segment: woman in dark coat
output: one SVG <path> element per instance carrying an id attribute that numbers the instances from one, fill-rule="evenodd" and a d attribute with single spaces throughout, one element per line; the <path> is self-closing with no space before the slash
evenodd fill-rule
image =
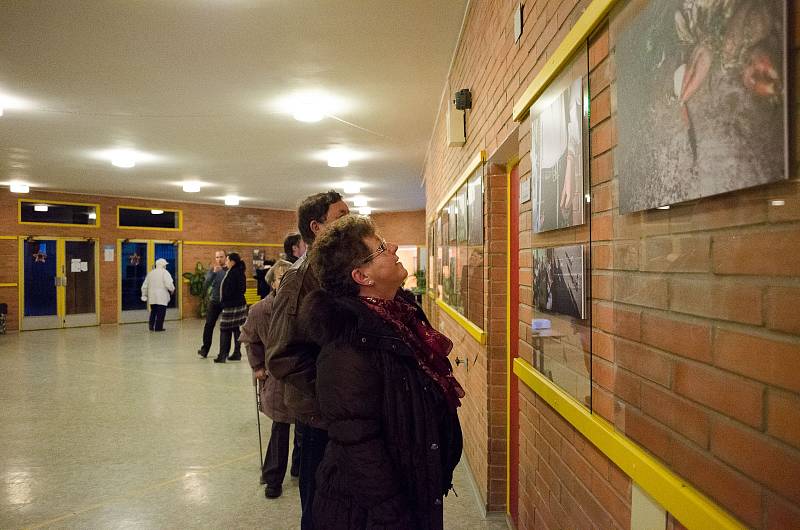
<path id="1" fill-rule="evenodd" d="M 464 393 L 453 374 L 448 357 L 453 342 L 432 328 L 411 294 L 400 289 L 408 273 L 396 255 L 397 246 L 380 239 L 368 217 L 348 216 L 337 221 L 316 240 L 309 256 L 323 288 L 306 297 L 300 315 L 302 324 L 320 349 L 317 359 L 316 391 L 323 417 L 328 423 L 329 443 L 318 471 L 313 511 L 314 529 L 411 529 L 430 530 L 443 528 L 443 499 L 452 485 L 452 474 L 462 451 L 462 435 L 456 410 Z"/>
<path id="2" fill-rule="evenodd" d="M 227 360 L 237 361 L 241 359 L 239 336 L 240 332 L 240 326 L 245 323 L 247 316 L 247 306 L 245 298 L 246 284 L 245 265 L 238 253 L 228 253 L 226 263 L 227 271 L 220 285 L 220 301 L 222 308 L 222 312 L 220 320 L 220 352 L 214 360 L 215 363 L 223 363 Z M 234 340 L 234 351 L 229 359 L 228 355 L 230 350 L 232 336 Z"/>

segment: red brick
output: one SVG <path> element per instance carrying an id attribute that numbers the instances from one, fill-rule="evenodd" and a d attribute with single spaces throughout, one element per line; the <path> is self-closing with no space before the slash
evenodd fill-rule
<path id="1" fill-rule="evenodd" d="M 619 413 L 615 424 L 619 430 L 668 464 L 672 465 L 672 452 L 673 436 L 670 430 L 644 415 L 632 407 L 624 407 Z"/>
<path id="2" fill-rule="evenodd" d="M 715 364 L 721 367 L 769 384 L 779 386 L 800 393 L 800 346 L 795 342 L 785 342 L 737 332 L 725 329 L 718 329 L 716 333 L 714 351 Z"/>
<path id="3" fill-rule="evenodd" d="M 641 408 L 645 413 L 654 418 L 671 429 L 681 434 L 702 447 L 708 447 L 709 431 L 709 415 L 703 408 L 664 389 L 644 381 L 641 388 L 642 393 Z"/>
<path id="4" fill-rule="evenodd" d="M 675 367 L 674 391 L 683 396 L 757 428 L 761 426 L 763 419 L 764 390 L 762 386 L 714 368 L 687 362 L 678 362 Z"/>
<path id="5" fill-rule="evenodd" d="M 761 230 L 755 233 L 715 236 L 713 242 L 713 271 L 718 274 L 796 276 L 800 276 L 800 230 L 767 231 Z"/>
<path id="6" fill-rule="evenodd" d="M 623 302 L 628 304 L 659 308 L 667 308 L 669 297 L 668 284 L 663 276 L 654 274 L 614 273 L 614 300 L 618 302 Z"/>
<path id="7" fill-rule="evenodd" d="M 611 90 L 607 89 L 594 96 L 590 103 L 591 112 L 590 117 L 591 125 L 592 127 L 600 123 L 611 116 L 611 96 L 610 98 Z"/>
<path id="8" fill-rule="evenodd" d="M 725 420 L 712 422 L 711 445 L 712 452 L 722 460 L 795 503 L 800 505 L 800 483 L 797 479 L 800 475 L 800 453 L 782 446 L 769 440 L 761 434 L 748 429 L 741 428 Z"/>
<path id="9" fill-rule="evenodd" d="M 711 331 L 709 325 L 699 324 L 662 317 L 652 313 L 644 313 L 642 317 L 642 341 L 655 347 L 692 359 L 711 363 Z"/>
<path id="10" fill-rule="evenodd" d="M 754 482 L 732 468 L 716 459 L 709 453 L 699 450 L 687 442 L 677 441 L 673 447 L 674 455 L 673 470 L 698 489 L 752 527 L 759 527 L 763 512 L 762 501 L 762 488 Z"/>
<path id="11" fill-rule="evenodd" d="M 591 203 L 592 212 L 601 212 L 611 210 L 613 206 L 612 201 L 612 188 L 610 184 L 606 185 L 600 186 L 595 186 L 592 188 Z"/>
<path id="12" fill-rule="evenodd" d="M 614 175 L 613 160 L 613 152 L 607 152 L 592 159 L 590 167 L 591 180 L 592 186 L 605 182 L 610 181 Z"/>
<path id="13" fill-rule="evenodd" d="M 659 272 L 705 272 L 710 270 L 711 263 L 710 236 L 702 235 L 700 236 L 679 236 L 648 238 L 644 240 L 641 261 L 641 270 Z"/>
<path id="14" fill-rule="evenodd" d="M 800 528 L 800 507 L 796 504 L 792 504 L 782 499 L 776 495 L 767 493 L 765 496 L 766 514 L 766 524 L 765 528 L 768 530 L 776 530 L 795 529 Z"/>
<path id="15" fill-rule="evenodd" d="M 670 301 L 669 308 L 674 311 L 713 318 L 751 324 L 758 324 L 762 323 L 761 297 L 761 289 L 755 286 L 708 280 L 682 279 L 675 279 L 670 281 Z"/>
<path id="16" fill-rule="evenodd" d="M 673 362 L 669 357 L 639 343 L 629 341 L 622 339 L 615 339 L 615 356 L 618 365 L 629 370 L 642 377 L 668 388 L 672 377 Z"/>
<path id="17" fill-rule="evenodd" d="M 767 291 L 765 298 L 766 314 L 766 326 L 774 330 L 796 334 L 800 334 L 800 288 L 784 287 L 770 287 Z"/>
<path id="18" fill-rule="evenodd" d="M 620 368 L 616 368 L 614 388 L 615 395 L 624 400 L 632 406 L 639 407 L 641 403 L 641 391 L 642 379 L 629 371 Z"/>
<path id="19" fill-rule="evenodd" d="M 800 398 L 795 394 L 791 394 L 774 390 L 770 390 L 768 395 L 767 422 L 767 431 L 770 435 L 774 436 L 795 447 L 800 449 Z"/>
<path id="20" fill-rule="evenodd" d="M 613 139 L 612 120 L 607 120 L 591 130 L 591 138 L 590 142 L 591 146 L 591 155 L 596 156 L 608 151 L 613 146 Z"/>

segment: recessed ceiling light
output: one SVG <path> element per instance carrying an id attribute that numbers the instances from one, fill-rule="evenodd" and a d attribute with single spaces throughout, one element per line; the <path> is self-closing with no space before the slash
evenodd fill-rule
<path id="1" fill-rule="evenodd" d="M 164 213 L 164 211 L 159 209 L 153 209 L 149 212 L 154 215 L 160 215 Z"/>
<path id="2" fill-rule="evenodd" d="M 236 196 L 226 196 L 224 199 L 224 204 L 228 206 L 235 206 L 239 205 L 240 201 L 240 198 Z"/>
<path id="3" fill-rule="evenodd" d="M 1 118 L 4 114 L 4 109 L 1 105 L 0 107 L 0 116 Z"/>
<path id="4" fill-rule="evenodd" d="M 317 122 L 332 114 L 340 112 L 346 107 L 342 99 L 320 90 L 305 90 L 293 93 L 277 100 L 274 106 L 280 112 L 290 114 L 297 120 L 303 122 Z"/>
<path id="5" fill-rule="evenodd" d="M 88 219 L 92 220 L 96 220 L 97 216 L 96 212 L 90 212 L 88 215 Z"/>
<path id="6" fill-rule="evenodd" d="M 356 207 L 366 207 L 368 204 L 368 199 L 365 197 L 357 197 L 353 198 L 353 205 Z"/>
<path id="7" fill-rule="evenodd" d="M 185 182 L 182 187 L 183 191 L 189 193 L 195 193 L 200 191 L 201 187 L 200 183 L 196 182 Z"/>
<path id="8" fill-rule="evenodd" d="M 372 212 L 372 208 L 368 207 L 362 207 L 358 209 L 359 214 L 364 215 L 370 215 Z"/>
<path id="9" fill-rule="evenodd" d="M 124 168 L 130 168 L 135 167 L 136 163 L 136 154 L 132 151 L 124 150 L 120 150 L 112 155 L 111 160 L 111 164 L 117 167 Z"/>
<path id="10" fill-rule="evenodd" d="M 34 207 L 34 211 L 39 212 L 48 212 L 49 208 L 50 207 L 46 204 L 35 204 Z"/>
<path id="11" fill-rule="evenodd" d="M 358 184 L 350 182 L 344 182 L 343 185 L 343 190 L 345 194 L 349 195 L 356 194 L 360 193 L 361 188 Z"/>
<path id="12" fill-rule="evenodd" d="M 662 210 L 669 210 L 670 208 L 669 204 L 664 206 L 661 206 L 657 207 L 657 209 Z"/>
<path id="13" fill-rule="evenodd" d="M 10 95 L 6 93 L 0 93 L 0 116 L 3 116 L 5 110 L 15 109 L 16 110 L 23 110 L 30 109 L 34 107 L 33 103 L 28 100 Z"/>
<path id="14" fill-rule="evenodd" d="M 328 153 L 327 164 L 330 167 L 348 167 L 350 159 L 349 155 L 346 151 L 340 150 L 335 150 Z"/>
<path id="15" fill-rule="evenodd" d="M 114 148 L 103 150 L 91 151 L 87 153 L 90 157 L 101 160 L 110 161 L 115 167 L 126 168 L 131 168 L 142 163 L 150 163 L 164 159 L 164 157 L 130 148 Z"/>
<path id="16" fill-rule="evenodd" d="M 785 200 L 781 200 L 780 199 L 776 200 L 771 200 L 770 203 L 773 206 L 784 206 L 785 204 Z"/>
<path id="17" fill-rule="evenodd" d="M 13 193 L 29 193 L 29 185 L 24 183 L 12 182 L 10 185 L 10 191 Z"/>

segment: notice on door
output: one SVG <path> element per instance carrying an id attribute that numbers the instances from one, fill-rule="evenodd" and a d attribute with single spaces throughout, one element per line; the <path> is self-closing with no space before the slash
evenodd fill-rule
<path id="1" fill-rule="evenodd" d="M 79 272 L 81 272 L 81 260 L 79 259 L 72 259 L 70 265 L 70 272 L 74 273 Z"/>

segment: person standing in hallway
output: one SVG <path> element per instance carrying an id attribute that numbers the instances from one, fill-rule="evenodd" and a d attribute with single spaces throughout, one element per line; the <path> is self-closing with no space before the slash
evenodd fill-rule
<path id="1" fill-rule="evenodd" d="M 307 258 L 303 256 L 285 273 L 274 302 L 266 355 L 268 371 L 277 379 L 285 382 L 285 403 L 296 419 L 296 428 L 301 438 L 301 457 L 299 483 L 302 513 L 301 518 L 301 529 L 306 530 L 312 529 L 312 511 L 315 486 L 315 474 L 324 454 L 328 439 L 327 426 L 320 414 L 314 382 L 316 378 L 316 358 L 319 348 L 308 340 L 304 329 L 298 326 L 297 317 L 300 304 L 306 295 L 320 286 L 316 276 L 309 268 Z M 298 208 L 298 227 L 304 243 L 311 249 L 316 237 L 323 233 L 329 224 L 340 218 L 349 214 L 349 209 L 339 193 L 333 190 L 307 197 Z"/>
<path id="2" fill-rule="evenodd" d="M 214 261 L 206 274 L 203 292 L 211 288 L 203 334 L 203 342 L 197 353 L 202 357 L 206 358 L 211 348 L 213 337 L 213 332 L 218 318 L 222 311 L 222 307 L 220 303 L 220 286 L 226 271 L 226 253 L 222 250 L 217 250 L 214 257 Z"/>
<path id="3" fill-rule="evenodd" d="M 141 287 L 142 296 L 141 297 L 142 301 L 148 301 L 150 306 L 149 325 L 149 331 L 165 331 L 163 326 L 167 307 L 170 301 L 171 296 L 175 289 L 174 283 L 170 273 L 165 269 L 168 263 L 166 259 L 161 258 L 155 261 L 155 266 L 147 275 Z"/>
<path id="4" fill-rule="evenodd" d="M 261 411 L 272 420 L 271 433 L 261 474 L 261 482 L 266 485 L 264 494 L 268 498 L 278 498 L 282 493 L 282 486 L 285 476 L 289 454 L 289 438 L 291 425 L 294 421 L 284 403 L 284 384 L 272 377 L 266 369 L 265 354 L 265 346 L 267 342 L 275 295 L 284 273 L 291 267 L 291 263 L 285 260 L 279 260 L 270 268 L 266 278 L 272 288 L 270 294 L 263 300 L 251 306 L 247 320 L 242 328 L 240 342 L 246 345 L 248 358 L 255 377 L 260 383 L 260 393 Z M 294 449 L 292 453 L 290 474 L 294 477 L 299 476 L 300 453 L 297 430 L 295 428 Z"/>
<path id="5" fill-rule="evenodd" d="M 239 336 L 240 336 L 240 326 L 245 322 L 247 315 L 247 305 L 245 297 L 246 286 L 245 265 L 238 253 L 232 252 L 227 255 L 226 262 L 227 270 L 220 286 L 220 302 L 222 309 L 220 321 L 220 350 L 218 356 L 214 359 L 214 363 L 224 363 L 228 360 L 237 361 L 241 359 Z M 232 355 L 228 357 L 231 346 L 231 338 L 234 342 L 234 350 Z"/>
<path id="6" fill-rule="evenodd" d="M 408 274 L 396 253 L 398 246 L 381 239 L 369 217 L 350 216 L 333 223 L 316 241 L 308 257 L 322 288 L 306 296 L 299 314 L 300 326 L 320 349 L 316 362 L 316 391 L 322 417 L 328 427 L 329 444 L 317 472 L 317 488 L 313 505 L 313 527 L 317 530 L 397 529 L 438 530 L 443 529 L 443 500 L 452 486 L 453 471 L 459 460 L 463 443 L 457 411 L 465 392 L 455 378 L 448 357 L 454 343 L 432 327 L 411 293 L 401 288 Z"/>

